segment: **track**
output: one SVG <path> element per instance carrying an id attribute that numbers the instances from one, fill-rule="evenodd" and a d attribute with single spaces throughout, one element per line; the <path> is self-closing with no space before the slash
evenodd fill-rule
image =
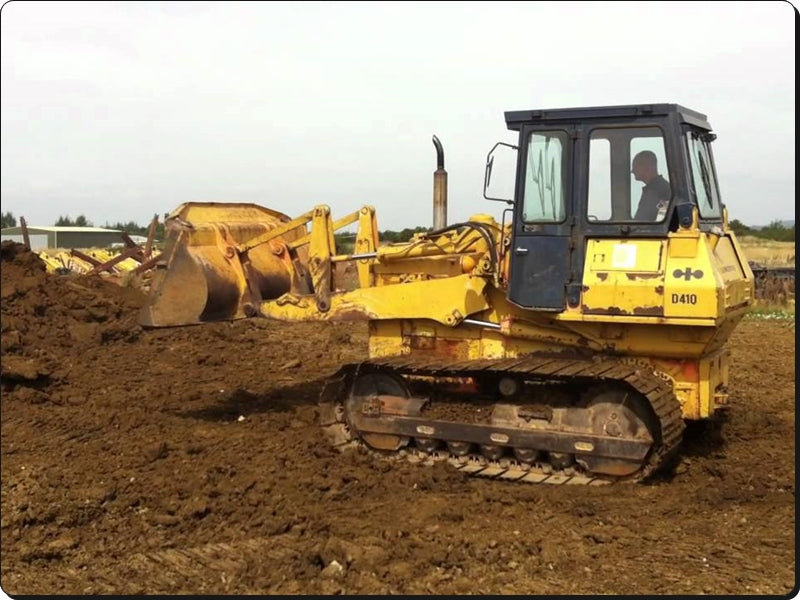
<path id="1" fill-rule="evenodd" d="M 374 359 L 343 367 L 327 382 L 320 399 L 320 421 L 333 445 L 342 450 L 360 446 L 370 447 L 353 428 L 354 415 L 348 416 L 346 405 L 355 380 L 366 372 L 407 377 L 457 378 L 518 375 L 530 381 L 575 383 L 587 386 L 606 385 L 628 386 L 643 396 L 655 414 L 657 425 L 654 429 L 653 447 L 635 473 L 618 476 L 609 473 L 599 474 L 573 464 L 560 468 L 552 463 L 536 461 L 525 462 L 508 457 L 493 459 L 480 453 L 452 453 L 449 443 L 444 449 L 418 449 L 412 444 L 381 455 L 427 465 L 443 461 L 470 475 L 530 483 L 598 485 L 621 481 L 635 482 L 644 480 L 653 474 L 673 456 L 681 440 L 684 427 L 680 406 L 668 382 L 643 366 L 612 358 L 597 360 L 557 357 L 537 357 L 449 362 L 443 359 L 419 359 L 407 356 Z M 569 439 L 573 445 L 580 444 L 584 437 L 578 436 Z M 419 419 L 408 418 L 404 414 L 400 420 L 424 423 Z M 495 425 L 483 426 L 486 432 L 498 430 Z M 439 431 L 444 423 L 436 420 Z M 387 422 L 398 421 L 390 418 Z"/>
<path id="2" fill-rule="evenodd" d="M 751 262 L 749 265 L 753 273 L 757 283 L 770 278 L 785 280 L 795 280 L 795 267 L 791 266 L 783 267 L 771 267 Z"/>

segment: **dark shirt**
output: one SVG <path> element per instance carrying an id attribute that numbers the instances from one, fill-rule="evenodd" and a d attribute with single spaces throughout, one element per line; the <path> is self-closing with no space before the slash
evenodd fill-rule
<path id="1" fill-rule="evenodd" d="M 633 220 L 650 221 L 655 221 L 663 218 L 663 212 L 659 217 L 659 207 L 666 211 L 666 206 L 671 198 L 671 188 L 669 182 L 660 175 L 658 175 L 644 186 L 639 204 Z"/>

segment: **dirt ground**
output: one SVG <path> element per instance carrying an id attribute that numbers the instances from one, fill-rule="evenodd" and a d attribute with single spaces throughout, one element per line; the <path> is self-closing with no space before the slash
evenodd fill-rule
<path id="1" fill-rule="evenodd" d="M 732 337 L 731 405 L 725 417 L 687 431 L 682 460 L 668 473 L 647 484 L 594 487 L 534 485 L 471 478 L 444 465 L 429 467 L 386 461 L 355 452 L 340 454 L 329 448 L 315 422 L 315 404 L 323 379 L 341 363 L 365 358 L 366 328 L 363 324 L 281 324 L 261 319 L 146 332 L 134 323 L 140 294 L 97 278 L 46 275 L 38 258 L 15 245 L 2 245 L 2 341 L 0 583 L 7 594 L 525 594 L 790 594 L 795 584 L 795 322 L 746 319 Z"/>

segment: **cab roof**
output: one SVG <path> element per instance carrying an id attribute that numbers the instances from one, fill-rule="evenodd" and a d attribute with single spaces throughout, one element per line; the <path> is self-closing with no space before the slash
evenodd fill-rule
<path id="1" fill-rule="evenodd" d="M 550 109 L 537 109 L 505 112 L 505 119 L 509 130 L 520 130 L 523 124 L 550 123 L 616 119 L 620 118 L 624 119 L 640 117 L 664 116 L 676 113 L 682 122 L 711 131 L 711 127 L 705 115 L 677 104 L 662 103 L 660 104 L 646 104 Z"/>

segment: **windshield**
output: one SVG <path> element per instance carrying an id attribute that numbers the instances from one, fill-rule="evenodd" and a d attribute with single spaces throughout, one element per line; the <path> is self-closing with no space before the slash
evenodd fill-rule
<path id="1" fill-rule="evenodd" d="M 697 131 L 690 131 L 686 135 L 688 153 L 691 170 L 691 181 L 696 204 L 701 218 L 721 218 L 721 205 L 719 197 L 718 188 L 709 146 L 706 137 Z"/>

